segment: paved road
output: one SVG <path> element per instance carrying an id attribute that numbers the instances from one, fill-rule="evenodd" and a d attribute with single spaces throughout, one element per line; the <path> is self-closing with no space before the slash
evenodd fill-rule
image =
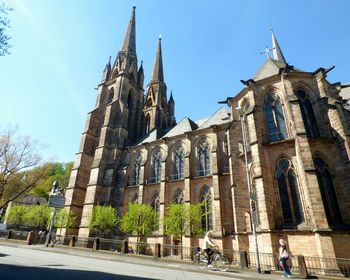
<path id="1" fill-rule="evenodd" d="M 227 276 L 223 276 L 213 275 L 209 272 L 206 274 L 181 270 L 180 264 L 166 263 L 162 264 L 162 267 L 157 267 L 141 264 L 132 264 L 113 260 L 96 259 L 79 256 L 62 254 L 48 251 L 27 249 L 28 248 L 0 246 L 0 280 L 7 280 L 71 280 L 107 280 L 118 279 L 122 280 L 149 279 L 165 279 L 173 280 L 177 279 L 210 280 L 216 279 L 221 280 L 228 280 Z M 230 279 L 241 279 L 232 277 L 235 275 L 230 275 Z"/>

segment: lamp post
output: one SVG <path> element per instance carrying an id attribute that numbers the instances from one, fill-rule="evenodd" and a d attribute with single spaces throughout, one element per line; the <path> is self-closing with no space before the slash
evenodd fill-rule
<path id="1" fill-rule="evenodd" d="M 247 182 L 249 200 L 250 212 L 252 220 L 252 228 L 255 246 L 256 261 L 257 269 L 257 273 L 261 273 L 258 245 L 256 230 L 257 217 L 255 216 L 257 215 L 256 210 L 257 212 L 256 205 L 256 197 L 253 198 L 252 192 L 251 189 L 251 180 L 248 163 L 247 148 L 247 136 L 245 135 L 246 131 L 245 126 L 245 122 L 243 114 L 241 110 L 242 109 L 241 107 L 237 107 L 236 109 L 239 113 L 240 117 L 242 133 L 243 141 L 244 154 L 245 158 L 245 163 Z"/>
<path id="2" fill-rule="evenodd" d="M 56 212 L 56 207 L 54 207 L 53 211 L 52 211 L 50 219 L 49 228 L 46 241 L 45 244 L 46 247 L 48 247 L 50 242 L 51 242 L 52 234 L 53 223 Z M 58 187 L 59 185 L 57 180 L 56 179 L 53 183 L 53 185 L 52 189 L 50 193 L 48 204 L 50 206 L 51 204 L 52 196 L 54 196 L 58 195 L 59 191 Z"/>

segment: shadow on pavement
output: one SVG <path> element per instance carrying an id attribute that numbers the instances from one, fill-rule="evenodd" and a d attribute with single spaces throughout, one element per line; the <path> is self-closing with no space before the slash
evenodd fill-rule
<path id="1" fill-rule="evenodd" d="M 5 254 L 0 253 L 0 257 L 7 257 L 9 255 Z"/>
<path id="2" fill-rule="evenodd" d="M 30 267 L 11 265 L 4 264 L 0 264 L 0 279 L 3 280 L 66 280 L 68 279 L 81 280 L 142 280 L 151 279 L 156 280 L 153 278 L 147 278 L 117 274 L 113 274 L 101 272 L 80 270 L 68 269 L 59 269 L 44 267 Z"/>

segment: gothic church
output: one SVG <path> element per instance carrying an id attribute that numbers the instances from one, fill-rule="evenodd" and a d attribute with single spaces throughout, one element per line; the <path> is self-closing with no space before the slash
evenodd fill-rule
<path id="1" fill-rule="evenodd" d="M 288 64 L 275 37 L 272 32 L 273 53 L 252 78 L 242 82 L 245 86 L 234 97 L 227 97 L 228 110 L 222 108 L 207 118 L 196 121 L 186 118 L 177 123 L 175 117 L 175 102 L 171 93 L 169 99 L 163 73 L 161 40 L 159 40 L 151 79 L 144 90 L 144 75 L 142 63 L 138 65 L 135 30 L 135 11 L 134 7 L 122 46 L 112 65 L 110 60 L 105 68 L 98 88 L 95 108 L 89 113 L 66 193 L 66 208 L 77 215 L 78 224 L 76 229 L 67 229 L 65 233 L 87 237 L 93 234 L 87 226 L 93 207 L 98 204 L 110 204 L 123 213 L 131 202 L 150 204 L 159 212 L 159 230 L 146 240 L 150 242 L 176 244 L 176 240 L 164 235 L 162 221 L 166 207 L 172 203 L 196 204 L 203 201 L 205 208 L 205 213 L 202 223 L 203 228 L 213 230 L 216 241 L 223 248 L 238 250 L 254 251 L 252 224 L 256 225 L 257 237 L 260 252 L 270 253 L 276 252 L 279 238 L 287 239 L 292 253 L 323 257 L 350 257 L 349 227 L 350 223 L 350 116 L 344 96 L 350 93 L 350 86 L 327 81 L 327 73 L 333 69 L 319 68 L 312 72 L 306 72 Z M 200 239 L 188 236 L 184 242 L 184 246 L 198 246 Z M 248 179 L 251 183 L 250 194 L 247 189 Z M 250 198 L 255 204 L 250 210 Z M 245 160 L 244 146 L 246 147 L 247 165 Z"/>

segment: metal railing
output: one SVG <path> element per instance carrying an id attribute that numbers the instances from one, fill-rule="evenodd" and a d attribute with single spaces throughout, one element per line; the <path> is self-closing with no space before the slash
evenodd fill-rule
<path id="1" fill-rule="evenodd" d="M 180 260 L 185 260 L 192 261 L 193 257 L 197 250 L 197 247 L 186 247 L 178 245 L 165 244 L 161 244 L 161 256 L 162 258 Z"/>
<path id="2" fill-rule="evenodd" d="M 93 248 L 93 245 L 95 238 L 91 237 L 87 238 L 80 237 L 76 237 L 75 246 L 75 247 L 88 248 Z"/>
<path id="3" fill-rule="evenodd" d="M 96 238 L 92 237 L 86 238 L 66 235 L 52 234 L 52 245 L 72 246 L 97 250 L 103 250 L 121 253 L 159 257 L 166 259 L 174 260 L 193 261 L 198 248 L 196 247 L 188 247 L 177 245 L 140 242 L 128 242 L 124 240 Z M 350 278 L 350 259 L 340 258 L 328 258 L 304 256 L 291 256 L 289 262 L 292 272 L 296 274 L 299 273 L 299 265 L 306 268 L 308 275 L 315 275 L 334 276 L 340 278 Z M 232 249 L 224 249 L 221 253 L 229 259 L 232 267 L 241 267 L 256 268 L 256 259 L 255 252 L 236 251 Z M 281 270 L 277 254 L 269 253 L 259 253 L 261 270 L 266 271 L 277 271 Z M 5 239 L 12 239 L 26 241 L 30 232 L 26 231 L 4 230 L 0 230 L 0 238 Z M 33 244 L 44 244 L 46 237 L 32 231 L 33 237 Z M 301 263 L 305 262 L 305 266 Z"/>
<path id="4" fill-rule="evenodd" d="M 149 256 L 153 256 L 153 253 L 155 249 L 155 244 L 143 242 L 128 242 L 128 251 L 127 249 L 128 254 L 132 254 Z"/>
<path id="5" fill-rule="evenodd" d="M 99 247 L 100 250 L 112 251 L 114 252 L 121 253 L 122 248 L 123 244 L 124 241 L 122 240 L 104 239 L 101 238 L 100 240 Z"/>
<path id="6" fill-rule="evenodd" d="M 306 257 L 308 256 L 304 257 L 306 266 L 309 274 L 325 275 L 336 276 L 350 277 L 350 259 L 336 258 L 330 258 L 310 257 Z"/>

